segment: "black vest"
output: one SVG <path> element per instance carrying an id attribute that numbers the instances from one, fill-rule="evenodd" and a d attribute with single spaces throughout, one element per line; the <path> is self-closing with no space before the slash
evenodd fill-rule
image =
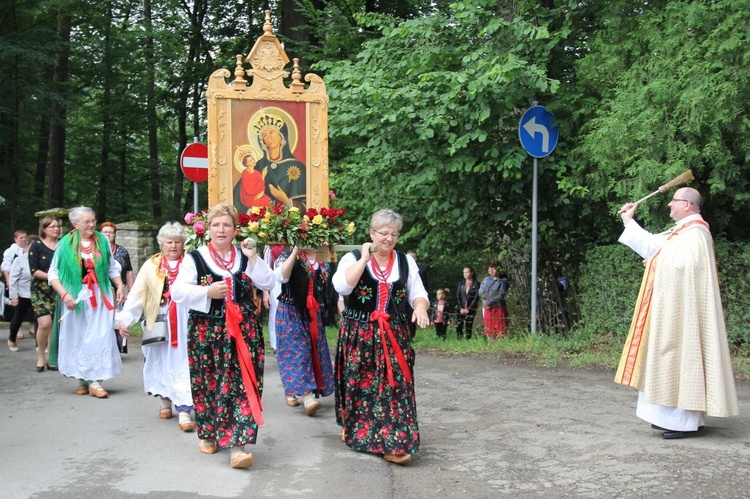
<path id="1" fill-rule="evenodd" d="M 255 307 L 253 301 L 254 294 L 250 278 L 244 273 L 249 259 L 244 254 L 240 253 L 241 257 L 239 270 L 233 275 L 233 281 L 234 301 L 240 306 L 243 316 L 247 317 L 247 314 L 254 314 Z M 225 278 L 213 272 L 197 249 L 190 253 L 195 262 L 197 273 L 197 284 L 207 286 L 214 282 L 222 281 Z M 212 299 L 208 313 L 196 311 L 191 309 L 189 312 L 189 317 L 198 317 L 221 318 L 225 317 L 225 299 Z"/>
<path id="2" fill-rule="evenodd" d="M 343 319 L 368 322 L 371 313 L 375 311 L 379 302 L 379 282 L 370 272 L 370 266 L 367 265 L 358 283 L 350 294 L 345 299 L 346 307 L 342 314 Z M 386 306 L 386 311 L 391 317 L 391 322 L 397 322 L 404 323 L 408 321 L 406 310 L 408 302 L 408 291 L 406 286 L 409 275 L 409 269 L 406 254 L 396 251 L 399 279 L 391 284 L 390 292 Z M 360 249 L 352 252 L 358 261 L 361 254 Z"/>

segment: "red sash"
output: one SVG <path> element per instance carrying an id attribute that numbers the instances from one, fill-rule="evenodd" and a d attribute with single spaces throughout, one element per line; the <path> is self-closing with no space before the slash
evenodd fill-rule
<path id="1" fill-rule="evenodd" d="M 322 393 L 323 389 L 322 371 L 317 346 L 320 331 L 319 327 L 318 318 L 319 304 L 314 295 L 315 270 L 309 265 L 309 269 L 311 277 L 308 278 L 308 293 L 306 305 L 310 318 L 310 333 L 312 361 L 317 390 Z"/>
<path id="2" fill-rule="evenodd" d="M 261 396 L 259 391 L 257 378 L 248 347 L 242 334 L 239 325 L 244 320 L 239 306 L 233 299 L 233 277 L 225 277 L 225 281 L 228 287 L 226 302 L 225 306 L 226 312 L 226 325 L 229 336 L 234 339 L 240 365 L 242 377 L 253 417 L 256 423 L 260 426 L 264 425 L 264 421 L 262 413 Z"/>

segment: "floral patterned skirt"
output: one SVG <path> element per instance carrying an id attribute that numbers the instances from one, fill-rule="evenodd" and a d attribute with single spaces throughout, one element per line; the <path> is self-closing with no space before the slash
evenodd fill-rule
<path id="1" fill-rule="evenodd" d="M 337 423 L 345 429 L 346 444 L 354 450 L 372 453 L 413 454 L 418 452 L 420 442 L 413 377 L 414 351 L 411 347 L 411 337 L 406 323 L 400 324 L 393 331 L 407 362 L 412 375 L 412 382 L 407 381 L 396 358 L 389 345 L 386 354 L 377 326 L 370 323 L 361 323 L 350 320 L 344 320 L 340 331 L 336 357 L 335 373 L 336 377 L 335 395 Z M 384 354 L 389 356 L 396 387 L 390 386 Z"/>
<path id="2" fill-rule="evenodd" d="M 317 388 L 312 358 L 311 339 L 309 328 L 309 321 L 302 318 L 293 304 L 280 301 L 276 312 L 275 327 L 277 339 L 277 360 L 282 383 L 284 387 L 285 396 L 299 396 L 309 393 L 317 393 Z M 322 391 L 318 395 L 327 396 L 332 395 L 334 388 L 334 380 L 332 363 L 321 315 L 319 312 L 318 319 L 320 330 L 316 347 L 318 354 L 322 378 Z"/>
<path id="3" fill-rule="evenodd" d="M 31 278 L 31 298 L 33 311 L 36 317 L 41 317 L 45 315 L 49 315 L 54 316 L 57 298 L 53 289 L 46 281 L 35 278 Z"/>
<path id="4" fill-rule="evenodd" d="M 191 385 L 195 409 L 196 423 L 199 439 L 215 439 L 219 448 L 228 448 L 256 442 L 258 426 L 253 417 L 241 373 L 240 364 L 235 341 L 229 337 L 224 318 L 212 318 L 191 316 L 188 321 L 188 349 Z M 240 325 L 257 378 L 259 391 L 262 395 L 264 363 L 264 342 L 262 332 L 254 315 L 248 313 Z"/>

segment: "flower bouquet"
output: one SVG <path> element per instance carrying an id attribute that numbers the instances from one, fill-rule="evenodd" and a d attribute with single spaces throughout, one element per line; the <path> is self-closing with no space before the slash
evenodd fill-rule
<path id="1" fill-rule="evenodd" d="M 272 207 L 252 207 L 249 213 L 239 213 L 238 224 L 235 240 L 241 241 L 249 237 L 262 244 L 274 244 L 295 245 L 306 250 L 343 242 L 354 233 L 355 223 L 341 220 L 346 210 L 337 208 L 310 208 L 304 214 L 297 207 L 289 207 L 278 202 Z M 193 213 L 187 213 L 184 219 L 187 225 L 185 248 L 188 252 L 208 243 L 210 239 L 205 211 Z"/>
<path id="2" fill-rule="evenodd" d="M 355 227 L 353 222 L 342 221 L 341 217 L 346 214 L 344 209 L 331 208 L 309 209 L 303 214 L 297 207 L 289 207 L 277 202 L 272 208 L 260 207 L 253 207 L 248 214 L 240 215 L 240 240 L 249 237 L 263 244 L 278 244 L 295 245 L 301 248 L 316 248 L 326 245 L 332 245 L 343 241 L 354 233 Z"/>

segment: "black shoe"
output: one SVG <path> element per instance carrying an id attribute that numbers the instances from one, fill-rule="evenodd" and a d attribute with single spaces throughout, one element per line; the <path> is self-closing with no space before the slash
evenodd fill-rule
<path id="1" fill-rule="evenodd" d="M 41 366 L 36 366 L 36 371 L 41 373 L 42 372 L 45 370 L 45 366 L 43 365 Z"/>
<path id="2" fill-rule="evenodd" d="M 654 424 L 651 424 L 651 428 L 655 430 L 662 431 L 672 431 L 665 428 L 660 427 Z"/>
<path id="3" fill-rule="evenodd" d="M 699 430 L 693 431 L 673 431 L 669 430 L 662 433 L 662 437 L 665 439 L 680 439 L 694 437 L 698 435 L 700 430 L 704 427 L 699 427 Z"/>
<path id="4" fill-rule="evenodd" d="M 48 363 L 47 362 L 46 366 L 49 371 L 58 371 L 58 367 L 56 366 L 52 366 Z"/>

